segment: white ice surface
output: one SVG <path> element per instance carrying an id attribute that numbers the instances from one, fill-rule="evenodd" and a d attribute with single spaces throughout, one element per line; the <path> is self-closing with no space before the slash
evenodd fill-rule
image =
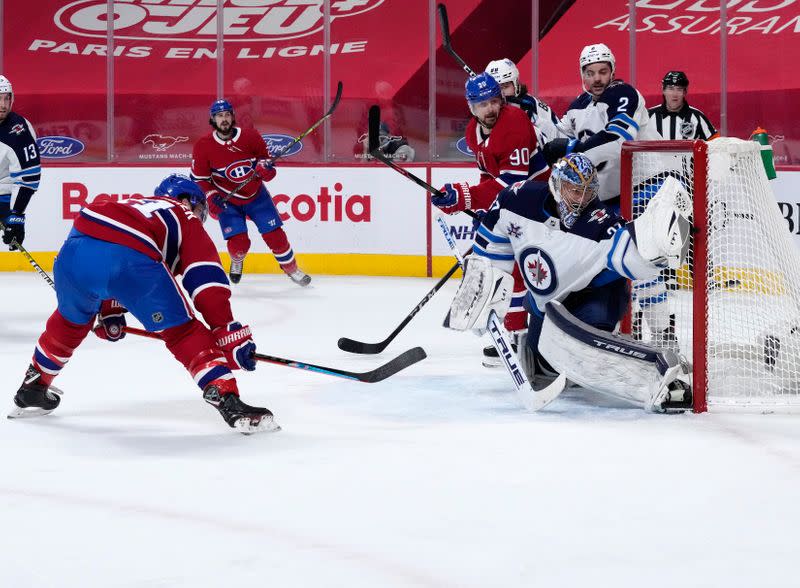
<path id="1" fill-rule="evenodd" d="M 115 345 L 89 336 L 55 384 L 66 392 L 59 410 L 45 418 L 0 422 L 0 587 L 87 587 L 350 586 L 577 587 L 800 586 L 795 562 L 800 524 L 800 421 L 798 416 L 717 414 L 660 416 L 570 391 L 539 415 L 522 411 L 506 373 L 480 367 L 481 340 L 439 328 L 456 283 L 440 291 L 382 356 L 352 356 L 336 348 L 340 335 L 371 342 L 384 339 L 435 282 L 423 279 L 315 277 L 313 287 L 303 291 L 281 276 L 245 276 L 233 295 L 235 317 L 252 325 L 261 352 L 348 369 L 368 370 L 412 346 L 423 345 L 429 358 L 384 382 L 369 385 L 267 364 L 238 376 L 244 400 L 272 408 L 283 432 L 246 437 L 233 432 L 201 398 L 190 377 L 159 342 L 130 336 Z M 54 294 L 35 273 L 2 274 L 0 373 L 8 407 L 29 362 L 33 347 L 54 305 Z"/>

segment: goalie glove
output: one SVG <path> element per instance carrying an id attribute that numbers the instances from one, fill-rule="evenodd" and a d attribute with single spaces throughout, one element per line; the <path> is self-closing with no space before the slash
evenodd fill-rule
<path id="1" fill-rule="evenodd" d="M 487 258 L 475 255 L 466 258 L 464 275 L 444 322 L 446 328 L 462 331 L 471 329 L 480 336 L 486 332 L 489 315 L 493 310 L 502 321 L 510 306 L 513 284 L 513 276 L 493 266 Z"/>
<path id="2" fill-rule="evenodd" d="M 641 255 L 656 266 L 678 269 L 685 263 L 688 255 L 690 243 L 691 223 L 688 218 L 691 213 L 691 205 L 688 195 L 678 180 L 672 177 L 668 177 L 648 204 L 644 212 L 632 224 L 634 229 L 631 233 Z"/>
<path id="3" fill-rule="evenodd" d="M 113 298 L 102 301 L 100 311 L 97 316 L 97 325 L 94 329 L 95 336 L 108 341 L 115 342 L 125 337 L 126 319 L 124 315 L 128 310 Z"/>
<path id="4" fill-rule="evenodd" d="M 237 322 L 233 322 L 224 327 L 217 327 L 212 332 L 216 339 L 217 345 L 224 353 L 227 360 L 228 364 L 231 369 L 243 369 L 247 371 L 253 371 L 256 367 L 256 361 L 254 355 L 256 348 L 249 326 L 243 326 Z"/>

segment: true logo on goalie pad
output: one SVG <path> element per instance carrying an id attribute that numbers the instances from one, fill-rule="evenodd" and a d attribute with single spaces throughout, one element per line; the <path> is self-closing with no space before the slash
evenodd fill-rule
<path id="1" fill-rule="evenodd" d="M 525 282 L 528 288 L 538 294 L 545 295 L 552 293 L 557 288 L 558 280 L 555 267 L 551 257 L 544 251 L 536 247 L 525 248 L 519 258 L 519 265 Z"/>

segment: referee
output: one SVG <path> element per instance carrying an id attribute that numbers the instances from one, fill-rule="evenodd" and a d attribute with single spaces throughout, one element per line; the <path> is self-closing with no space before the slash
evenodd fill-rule
<path id="1" fill-rule="evenodd" d="M 699 139 L 707 141 L 718 137 L 719 133 L 703 112 L 690 106 L 686 100 L 689 82 L 685 73 L 681 71 L 669 71 L 662 80 L 662 87 L 664 100 L 660 106 L 648 109 L 650 128 L 654 128 L 664 140 L 688 140 Z"/>

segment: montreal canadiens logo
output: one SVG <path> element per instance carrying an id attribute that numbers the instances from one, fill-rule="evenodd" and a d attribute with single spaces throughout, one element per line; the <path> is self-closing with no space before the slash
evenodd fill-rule
<path id="1" fill-rule="evenodd" d="M 465 137 L 463 137 L 456 142 L 456 147 L 458 151 L 470 157 L 474 157 L 474 152 L 468 147 L 467 142 Z"/>
<path id="2" fill-rule="evenodd" d="M 302 141 L 299 141 L 293 144 L 294 138 L 283 134 L 264 134 L 262 136 L 268 148 L 269 152 L 273 157 L 279 155 L 286 157 L 299 153 L 303 148 Z"/>
<path id="3" fill-rule="evenodd" d="M 253 173 L 253 169 L 251 160 L 239 160 L 228 165 L 225 169 L 225 177 L 230 181 L 239 183 L 248 178 Z"/>
<path id="4" fill-rule="evenodd" d="M 542 250 L 536 247 L 532 247 L 524 250 L 520 258 L 520 266 L 524 280 L 529 288 L 534 292 L 540 295 L 547 295 L 553 292 L 557 288 L 558 282 L 555 267 L 550 256 Z"/>
<path id="5" fill-rule="evenodd" d="M 153 41 L 175 40 L 194 42 L 212 41 L 216 38 L 217 0 L 121 0 L 113 3 L 113 30 L 116 39 Z M 323 30 L 323 0 L 223 0 L 222 4 L 225 15 L 225 42 L 277 41 L 310 35 Z M 67 33 L 88 37 L 105 38 L 107 27 L 107 0 L 78 0 L 65 4 L 54 16 L 55 25 Z M 331 20 L 354 16 L 377 8 L 385 0 L 335 0 L 330 3 Z"/>
<path id="6" fill-rule="evenodd" d="M 85 143 L 71 137 L 61 136 L 46 136 L 39 137 L 36 141 L 40 154 L 40 158 L 55 159 L 63 159 L 77 156 L 85 150 Z"/>

